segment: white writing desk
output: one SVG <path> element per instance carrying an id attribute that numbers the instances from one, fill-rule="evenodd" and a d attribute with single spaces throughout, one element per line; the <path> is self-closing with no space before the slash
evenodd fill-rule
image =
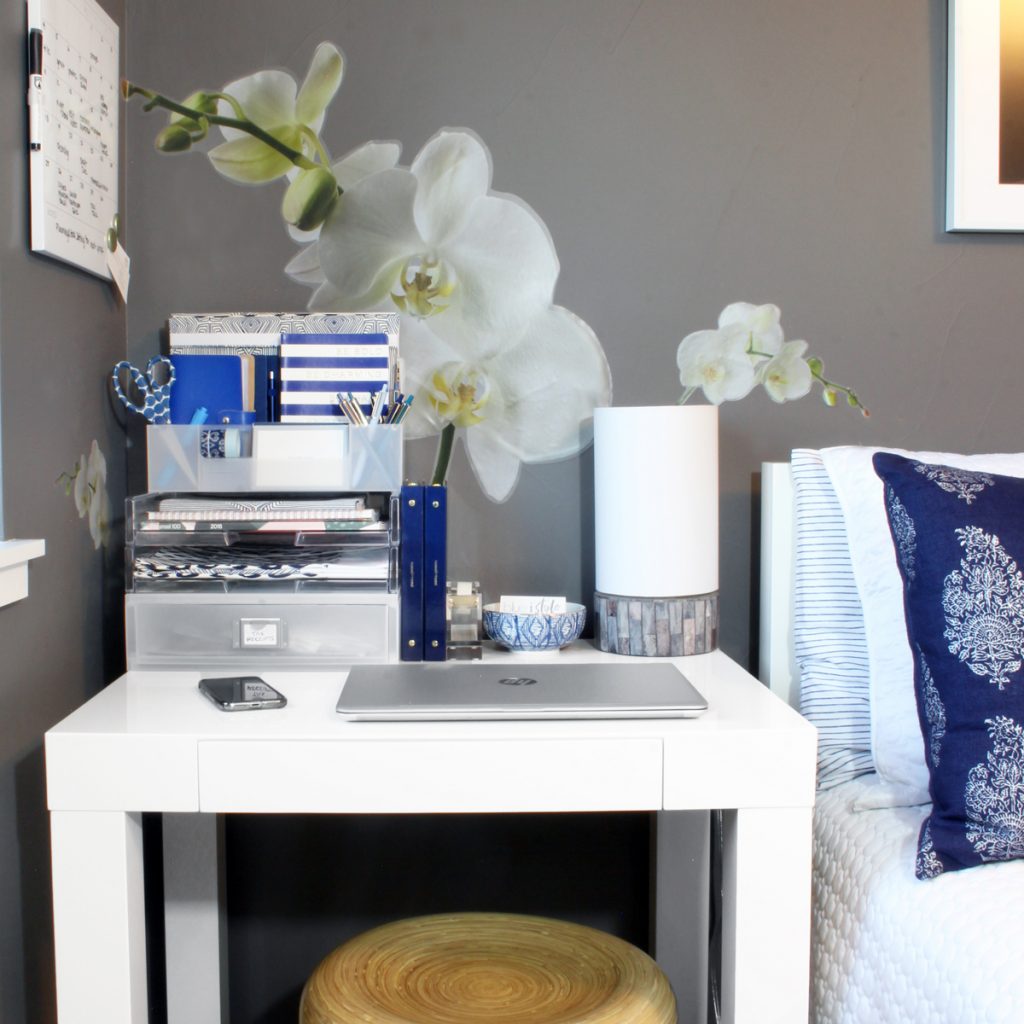
<path id="1" fill-rule="evenodd" d="M 224 714 L 198 693 L 196 672 L 134 672 L 121 677 L 47 733 L 45 747 L 52 840 L 58 1018 L 61 1024 L 143 1024 L 148 1019 L 141 812 L 199 814 L 205 822 L 222 813 L 399 813 L 724 810 L 722 1001 L 727 1024 L 793 1024 L 807 1020 L 811 867 L 811 817 L 814 798 L 815 729 L 721 652 L 676 660 L 707 700 L 710 709 L 699 719 L 568 722 L 347 723 L 333 710 L 345 673 L 262 672 L 264 678 L 287 694 L 289 705 L 283 710 Z M 580 643 L 556 657 L 584 662 L 627 660 Z M 662 898 L 655 907 L 658 919 L 673 913 Z M 524 664 L 522 659 L 487 651 L 486 657 Z M 199 953 L 214 962 L 218 951 L 204 947 Z"/>

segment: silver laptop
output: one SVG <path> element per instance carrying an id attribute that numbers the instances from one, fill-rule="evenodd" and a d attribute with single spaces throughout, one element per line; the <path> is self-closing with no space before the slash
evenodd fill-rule
<path id="1" fill-rule="evenodd" d="M 596 664 L 536 662 L 527 659 L 517 663 L 460 662 L 433 664 L 417 663 L 354 666 L 348 674 L 336 710 L 350 720 L 391 721 L 529 719 L 579 719 L 695 717 L 707 709 L 707 701 L 671 662 L 600 663 Z"/>

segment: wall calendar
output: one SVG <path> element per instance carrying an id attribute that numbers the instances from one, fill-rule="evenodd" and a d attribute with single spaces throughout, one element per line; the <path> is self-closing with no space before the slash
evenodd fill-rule
<path id="1" fill-rule="evenodd" d="M 118 204 L 119 28 L 94 0 L 28 0 L 29 52 L 29 122 L 31 213 L 31 248 L 109 279 L 107 237 L 116 219 Z"/>

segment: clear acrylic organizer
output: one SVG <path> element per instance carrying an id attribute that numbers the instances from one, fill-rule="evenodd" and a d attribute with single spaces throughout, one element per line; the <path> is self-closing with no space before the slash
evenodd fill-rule
<path id="1" fill-rule="evenodd" d="M 165 425 L 147 426 L 148 489 L 152 492 L 204 492 L 208 493 L 366 491 L 399 492 L 403 477 L 403 431 L 401 425 L 383 424 L 360 426 L 321 424 L 272 424 L 247 426 L 219 425 Z"/>

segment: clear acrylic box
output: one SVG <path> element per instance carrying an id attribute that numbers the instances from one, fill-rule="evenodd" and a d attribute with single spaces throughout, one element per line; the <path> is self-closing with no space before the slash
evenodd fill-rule
<path id="1" fill-rule="evenodd" d="M 403 431 L 400 425 L 383 424 L 360 426 L 322 424 L 192 425 L 148 425 L 147 429 L 148 489 L 152 492 L 321 492 L 384 491 L 397 494 L 403 479 Z"/>

